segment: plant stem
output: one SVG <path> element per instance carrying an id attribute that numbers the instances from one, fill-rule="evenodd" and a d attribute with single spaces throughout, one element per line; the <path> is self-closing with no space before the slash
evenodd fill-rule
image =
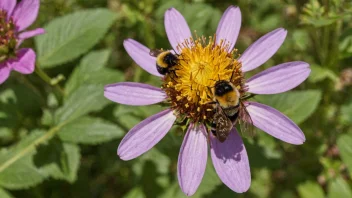
<path id="1" fill-rule="evenodd" d="M 46 133 L 42 136 L 27 146 L 22 150 L 18 153 L 16 155 L 12 156 L 0 165 L 0 172 L 4 171 L 7 168 L 12 165 L 12 164 L 26 155 L 30 152 L 36 149 L 36 147 L 44 142 L 45 142 L 52 138 L 66 123 L 66 122 L 52 128 Z"/>
<path id="2" fill-rule="evenodd" d="M 51 86 L 56 90 L 56 92 L 60 94 L 60 96 L 64 96 L 65 95 L 64 90 L 59 86 L 61 85 L 55 84 L 52 83 L 52 79 L 38 66 L 40 65 L 37 65 L 35 71 L 36 74 L 44 81 Z"/>

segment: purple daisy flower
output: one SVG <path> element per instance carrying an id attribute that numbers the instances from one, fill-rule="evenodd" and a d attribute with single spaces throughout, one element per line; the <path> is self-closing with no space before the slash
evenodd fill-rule
<path id="1" fill-rule="evenodd" d="M 23 31 L 28 27 L 34 22 L 37 17 L 39 8 L 40 2 L 39 0 L 23 0 L 16 5 L 16 0 L 1 0 L 0 3 L 0 84 L 7 80 L 12 69 L 23 74 L 29 74 L 33 72 L 35 68 L 35 64 L 36 56 L 35 52 L 31 48 L 26 48 L 18 49 L 18 46 L 26 39 L 41 34 L 45 33 L 44 29 L 38 28 L 34 30 L 28 31 Z"/>
<path id="2" fill-rule="evenodd" d="M 165 14 L 165 26 L 167 35 L 175 54 L 181 57 L 177 65 L 178 69 L 163 76 L 156 69 L 156 58 L 150 55 L 151 50 L 131 38 L 124 41 L 124 46 L 127 52 L 135 62 L 148 72 L 156 76 L 162 77 L 163 85 L 159 88 L 140 83 L 128 82 L 106 85 L 104 93 L 105 97 L 115 102 L 128 105 L 148 105 L 163 102 L 170 103 L 170 108 L 147 118 L 130 130 L 120 143 L 117 152 L 121 159 L 130 160 L 139 156 L 149 150 L 165 136 L 175 122 L 186 120 L 188 127 L 180 151 L 178 161 L 178 181 L 183 192 L 189 196 L 194 194 L 199 186 L 205 171 L 208 154 L 208 141 L 210 145 L 211 158 L 216 171 L 222 182 L 234 191 L 240 193 L 245 192 L 249 189 L 251 181 L 250 167 L 246 150 L 242 140 L 234 126 L 225 141 L 221 143 L 216 136 L 211 133 L 209 124 L 214 116 L 214 107 L 210 104 L 213 100 L 214 94 L 208 89 L 216 84 L 214 79 L 229 81 L 233 84 L 241 95 L 252 94 L 273 94 L 285 92 L 296 87 L 308 77 L 310 72 L 309 64 L 299 61 L 284 63 L 270 68 L 246 80 L 244 78 L 244 73 L 259 67 L 275 54 L 284 41 L 287 33 L 286 29 L 280 28 L 266 34 L 249 47 L 241 56 L 237 56 L 237 51 L 234 47 L 240 30 L 241 22 L 241 13 L 238 7 L 230 6 L 223 15 L 219 23 L 215 36 L 208 39 L 202 37 L 193 39 L 191 32 L 183 16 L 174 8 L 168 9 Z M 251 102 L 243 100 L 253 125 L 276 138 L 291 144 L 303 144 L 305 137 L 300 128 L 286 116 L 271 107 L 255 102 Z"/>

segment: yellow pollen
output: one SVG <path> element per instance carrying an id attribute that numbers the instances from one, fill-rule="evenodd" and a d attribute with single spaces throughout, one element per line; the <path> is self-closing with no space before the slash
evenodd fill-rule
<path id="1" fill-rule="evenodd" d="M 174 104 L 173 108 L 181 113 L 186 114 L 187 116 L 195 121 L 204 121 L 212 115 L 213 111 L 213 107 L 209 103 L 213 101 L 213 94 L 211 90 L 217 81 L 222 80 L 231 81 L 238 89 L 242 94 L 244 91 L 244 78 L 241 70 L 242 64 L 236 60 L 237 53 L 236 55 L 237 50 L 233 50 L 229 52 L 229 44 L 223 40 L 217 45 L 211 36 L 208 40 L 204 37 L 198 37 L 197 39 L 189 41 L 188 39 L 183 43 L 179 44 L 178 48 L 181 52 L 178 56 L 179 58 L 178 63 L 175 67 L 175 72 L 168 73 L 165 77 L 163 87 L 168 96 L 169 100 Z"/>

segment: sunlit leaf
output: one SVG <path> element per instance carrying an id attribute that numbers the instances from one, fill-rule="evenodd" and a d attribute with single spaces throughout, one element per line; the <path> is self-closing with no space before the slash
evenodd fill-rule
<path id="1" fill-rule="evenodd" d="M 338 80 L 338 76 L 332 71 L 327 68 L 326 68 L 319 66 L 315 65 L 311 65 L 311 70 L 312 70 L 310 75 L 308 79 L 310 82 L 314 83 L 327 79 L 334 81 L 336 81 Z"/>
<path id="2" fill-rule="evenodd" d="M 14 197 L 10 194 L 8 194 L 10 193 L 4 190 L 5 189 L 0 188 L 0 197 L 3 198 L 12 198 Z"/>
<path id="3" fill-rule="evenodd" d="M 348 126 L 351 122 L 352 124 L 352 101 L 350 104 L 344 105 L 341 107 L 341 118 L 342 122 L 347 124 Z"/>
<path id="4" fill-rule="evenodd" d="M 346 198 L 352 198 L 352 193 L 351 189 L 348 184 L 343 178 L 339 177 L 330 182 L 328 188 L 328 198 L 337 198 L 341 197 Z"/>
<path id="5" fill-rule="evenodd" d="M 347 167 L 349 171 L 351 176 L 352 176 L 352 143 L 351 145 L 352 139 L 352 134 L 344 134 L 339 137 L 337 141 L 337 145 L 339 149 L 341 157 L 344 163 Z"/>
<path id="6" fill-rule="evenodd" d="M 40 172 L 34 165 L 33 160 L 33 155 L 35 152 L 35 145 L 39 138 L 43 137 L 44 133 L 40 131 L 36 131 L 27 136 L 16 145 L 7 150 L 2 150 L 0 153 L 0 186 L 2 186 L 11 189 L 23 189 L 31 187 L 38 184 L 44 180 L 45 175 Z"/>
<path id="7" fill-rule="evenodd" d="M 273 185 L 271 179 L 271 173 L 268 169 L 264 168 L 257 171 L 252 171 L 252 175 L 256 175 L 255 176 L 252 181 L 251 185 L 250 192 L 254 194 L 258 197 L 260 198 L 264 198 L 268 197 L 269 194 L 273 187 Z"/>
<path id="8" fill-rule="evenodd" d="M 324 192 L 322 188 L 318 183 L 310 181 L 308 181 L 298 186 L 298 192 L 301 198 L 313 198 L 311 197 L 318 198 L 325 198 Z"/>
<path id="9" fill-rule="evenodd" d="M 132 189 L 128 192 L 127 193 L 124 197 L 123 195 L 123 198 L 144 198 L 146 197 L 143 192 L 139 187 L 136 187 Z"/>
<path id="10" fill-rule="evenodd" d="M 301 123 L 309 117 L 316 109 L 321 99 L 321 92 L 318 90 L 308 90 L 304 91 L 292 91 L 284 93 L 273 95 L 259 95 L 254 98 L 262 103 L 270 106 L 275 108 L 285 114 L 297 124 Z"/>
<path id="11" fill-rule="evenodd" d="M 114 21 L 115 19 L 115 14 L 106 9 L 93 9 L 91 10 L 87 10 L 81 11 L 58 18 L 52 21 L 46 26 L 44 28 L 47 33 L 39 37 L 36 37 L 36 42 L 38 54 L 38 61 L 41 66 L 46 68 L 55 66 L 73 60 L 90 49 L 100 41 Z"/>
<path id="12" fill-rule="evenodd" d="M 100 51 L 94 51 L 85 56 L 80 63 L 75 69 L 71 75 L 67 83 L 66 82 L 66 87 L 65 92 L 69 95 L 81 85 L 94 84 L 104 85 L 118 82 L 122 81 L 123 77 L 122 73 L 108 68 L 104 68 L 107 62 L 110 55 L 110 50 L 102 50 Z"/>
<path id="13" fill-rule="evenodd" d="M 87 117 L 82 118 L 78 119 L 74 122 L 68 124 L 62 128 L 58 133 L 59 137 L 64 141 L 75 143 L 88 144 L 97 144 L 113 140 L 113 139 L 123 137 L 124 133 L 122 129 L 114 124 L 110 123 L 99 118 Z"/>
<path id="14" fill-rule="evenodd" d="M 340 58 L 346 58 L 352 56 L 352 28 L 347 28 L 343 33 L 343 35 L 341 37 L 341 42 L 339 44 L 339 49 L 341 53 L 340 54 Z"/>
<path id="15" fill-rule="evenodd" d="M 90 112 L 95 111 L 101 110 L 101 109 L 110 102 L 104 98 L 103 93 L 103 87 L 100 85 L 86 85 L 79 88 L 72 94 L 68 97 L 63 106 L 59 109 L 57 111 L 55 115 L 55 123 L 63 123 L 64 121 L 68 122 L 78 118 L 87 114 Z"/>

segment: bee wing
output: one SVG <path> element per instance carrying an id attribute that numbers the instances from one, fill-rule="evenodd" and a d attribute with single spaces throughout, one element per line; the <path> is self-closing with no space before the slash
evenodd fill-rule
<path id="1" fill-rule="evenodd" d="M 255 136 L 254 135 L 254 127 L 253 122 L 246 108 L 245 103 L 244 105 L 241 101 L 239 112 L 239 118 L 241 133 L 243 134 L 247 134 L 251 137 Z"/>
<path id="2" fill-rule="evenodd" d="M 151 49 L 149 53 L 151 56 L 156 57 L 161 53 L 163 52 L 163 50 L 155 49 Z"/>
<path id="3" fill-rule="evenodd" d="M 217 111 L 214 116 L 214 120 L 216 124 L 216 135 L 220 142 L 224 142 L 227 138 L 230 132 L 233 127 L 233 123 L 232 122 L 225 114 L 222 110 L 221 107 L 218 107 Z"/>

